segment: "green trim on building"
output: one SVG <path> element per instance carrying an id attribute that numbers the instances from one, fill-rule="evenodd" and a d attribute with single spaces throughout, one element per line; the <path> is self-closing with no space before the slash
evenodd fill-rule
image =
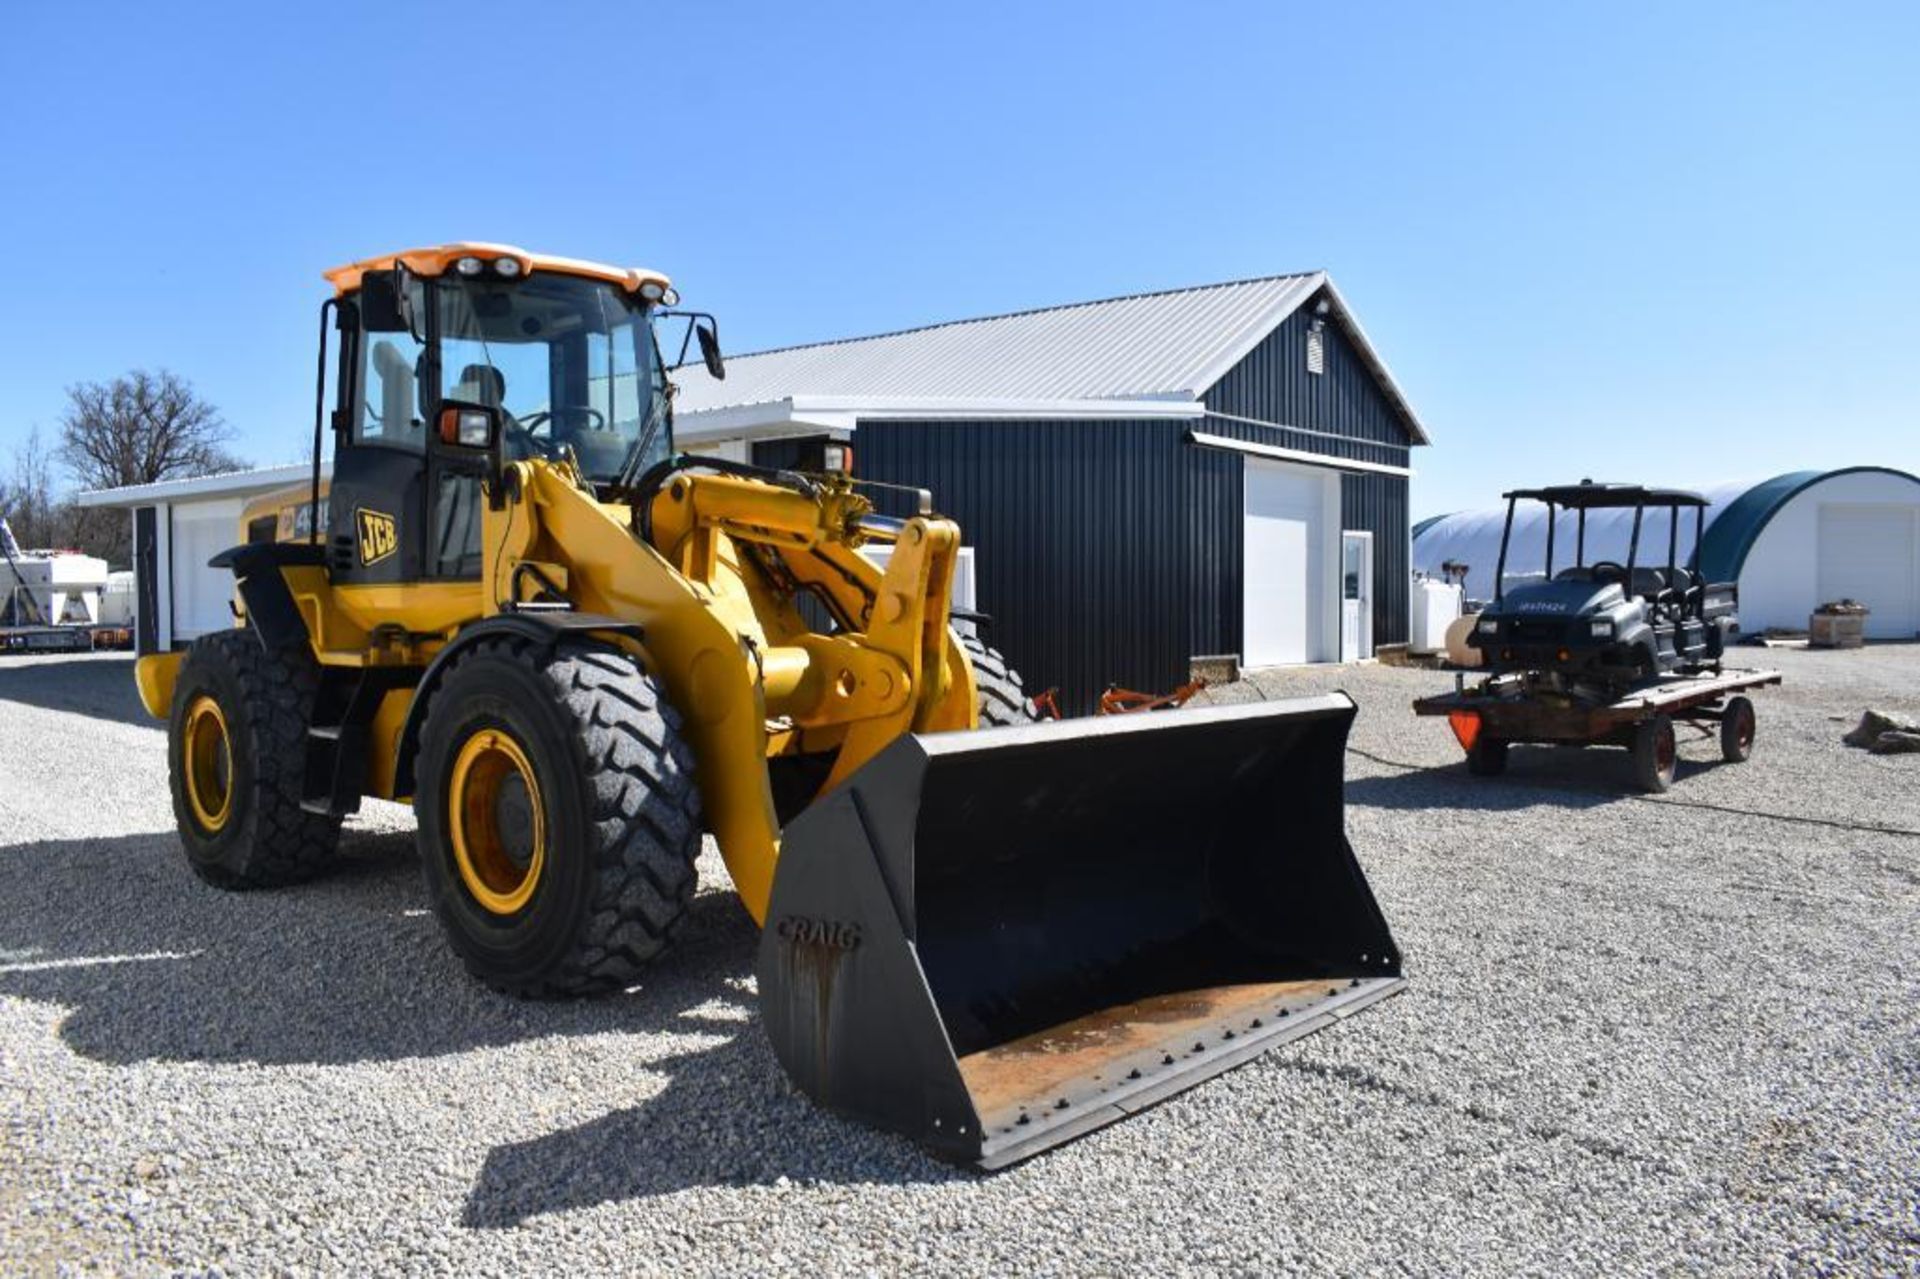
<path id="1" fill-rule="evenodd" d="M 1707 528 L 1695 558 L 1698 569 L 1709 582 L 1736 582 L 1755 542 L 1780 509 L 1808 487 L 1833 478 L 1856 473 L 1883 473 L 1920 483 L 1920 478 L 1892 467 L 1862 466 L 1823 471 L 1813 470 L 1785 474 L 1753 486 L 1723 509 Z"/>

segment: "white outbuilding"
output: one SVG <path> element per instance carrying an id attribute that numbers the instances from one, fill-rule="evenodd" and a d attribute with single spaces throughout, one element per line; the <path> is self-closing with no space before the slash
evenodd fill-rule
<path id="1" fill-rule="evenodd" d="M 265 494 L 311 483 L 311 464 L 295 464 L 90 492 L 79 496 L 81 506 L 126 509 L 131 520 L 133 553 L 131 610 L 137 651 L 142 654 L 182 648 L 199 636 L 233 625 L 231 572 L 209 568 L 208 559 L 243 540 L 238 523 L 247 502 Z"/>
<path id="2" fill-rule="evenodd" d="M 1867 466 L 1835 470 L 1794 472 L 1760 482 L 1723 484 L 1700 490 L 1710 501 L 1697 564 L 1709 581 L 1737 581 L 1741 630 L 1806 629 L 1811 612 L 1822 603 L 1850 598 L 1867 606 L 1866 636 L 1875 639 L 1913 639 L 1920 634 L 1920 477 L 1892 468 Z M 1415 526 L 1412 553 L 1414 570 L 1439 577 L 1445 564 L 1465 565 L 1467 598 L 1490 598 L 1506 514 L 1505 507 L 1434 517 Z M 1544 565 L 1546 531 L 1544 507 L 1522 505 L 1516 512 L 1514 543 L 1508 559 L 1508 581 Z M 1626 561 L 1634 513 L 1629 509 L 1591 512 L 1586 527 L 1586 557 Z M 1648 511 L 1642 531 L 1640 563 L 1665 562 L 1668 537 L 1667 514 Z M 1692 514 L 1687 512 L 1678 531 L 1679 558 L 1685 563 L 1695 556 Z M 1564 514 L 1555 535 L 1562 557 L 1573 544 L 1571 516 Z"/>

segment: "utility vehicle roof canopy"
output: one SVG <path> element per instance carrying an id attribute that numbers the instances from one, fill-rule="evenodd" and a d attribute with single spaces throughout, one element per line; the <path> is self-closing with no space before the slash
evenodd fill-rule
<path id="1" fill-rule="evenodd" d="M 1579 484 L 1516 490 L 1503 494 L 1503 499 L 1530 499 L 1554 504 L 1569 509 L 1628 508 L 1639 506 L 1681 507 L 1703 507 L 1709 504 L 1705 497 L 1695 492 L 1673 489 L 1650 488 L 1638 485 L 1583 481 Z"/>

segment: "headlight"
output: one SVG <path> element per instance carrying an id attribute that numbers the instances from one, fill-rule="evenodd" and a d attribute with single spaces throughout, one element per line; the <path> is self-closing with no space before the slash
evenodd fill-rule
<path id="1" fill-rule="evenodd" d="M 494 270 L 500 277 L 509 279 L 518 277 L 521 273 L 522 266 L 518 258 L 508 257 L 502 257 L 495 260 L 493 264 Z"/>
<path id="2" fill-rule="evenodd" d="M 1476 627 L 1477 632 L 1483 634 L 1497 634 L 1499 627 L 1499 621 L 1497 617 L 1483 617 L 1478 620 Z"/>
<path id="3" fill-rule="evenodd" d="M 463 410 L 460 415 L 458 429 L 459 444 L 470 447 L 486 447 L 491 441 L 491 422 L 488 414 Z"/>
<path id="4" fill-rule="evenodd" d="M 1614 629 L 1613 622 L 1609 619 L 1595 619 L 1590 623 L 1591 635 L 1596 638 L 1609 638 L 1613 635 Z"/>
<path id="5" fill-rule="evenodd" d="M 463 256 L 455 261 L 454 266 L 457 273 L 462 276 L 471 277 L 479 275 L 483 268 L 483 263 L 478 257 L 470 256 Z"/>

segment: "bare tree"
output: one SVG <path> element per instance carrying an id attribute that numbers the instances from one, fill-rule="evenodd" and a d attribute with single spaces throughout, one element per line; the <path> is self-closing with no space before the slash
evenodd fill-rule
<path id="1" fill-rule="evenodd" d="M 104 383 L 82 383 L 68 388 L 69 405 L 63 417 L 59 456 L 84 488 L 95 489 L 135 485 L 237 469 L 243 464 L 223 447 L 234 436 L 213 405 L 199 398 L 187 381 L 164 369 L 158 371 L 136 370 Z"/>
<path id="2" fill-rule="evenodd" d="M 13 452 L 10 474 L 0 481 L 0 515 L 5 518 L 22 548 L 45 548 L 62 544 L 62 513 L 54 497 L 51 458 L 36 426 Z"/>

